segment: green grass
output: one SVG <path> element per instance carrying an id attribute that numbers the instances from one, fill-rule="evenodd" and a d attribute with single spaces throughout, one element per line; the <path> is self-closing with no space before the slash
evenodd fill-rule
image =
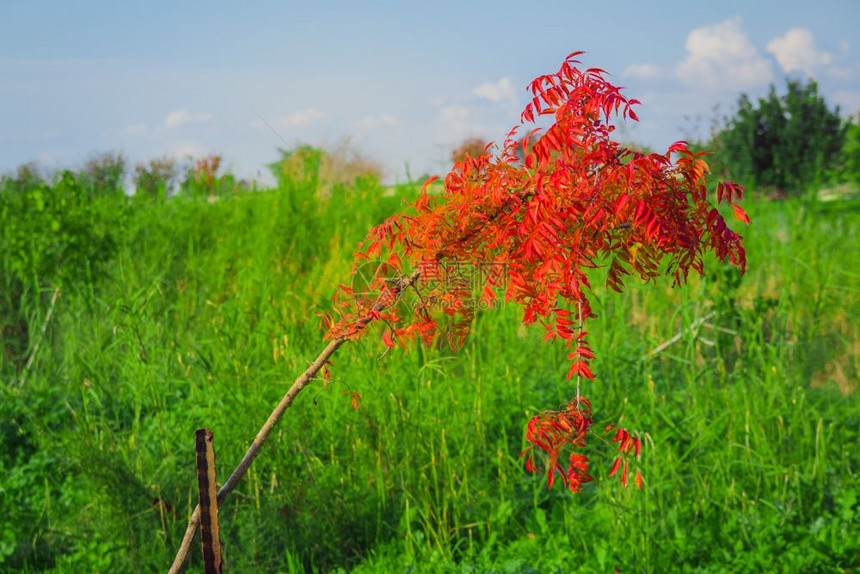
<path id="1" fill-rule="evenodd" d="M 673 291 L 667 283 L 631 285 L 622 296 L 598 287 L 592 334 L 598 380 L 584 388 L 601 423 L 619 423 L 644 436 L 642 493 L 605 477 L 613 459 L 612 446 L 593 440 L 590 453 L 596 481 L 579 494 L 546 489 L 544 477 L 526 474 L 519 458 L 528 417 L 571 398 L 563 347 L 542 343 L 542 330 L 522 328 L 515 307 L 478 314 L 466 347 L 455 353 L 441 346 L 390 352 L 381 362 L 382 343 L 376 335 L 346 346 L 333 359 L 333 384 L 312 386 L 300 395 L 220 514 L 226 572 L 288 572 L 346 570 L 370 572 L 739 571 L 856 571 L 860 566 L 860 403 L 857 398 L 860 297 L 860 202 L 754 203 L 746 206 L 754 223 L 745 231 L 750 269 L 743 278 L 709 259 L 707 276 Z M 368 229 L 417 194 L 417 186 L 402 186 L 389 193 L 368 179 L 319 199 L 312 185 L 283 182 L 276 190 L 238 195 L 215 202 L 183 197 L 158 201 L 106 200 L 99 215 L 113 222 L 114 247 L 97 272 L 65 281 L 47 336 L 30 370 L 6 348 L 0 388 L 0 570 L 33 572 L 164 571 L 171 561 L 196 498 L 193 430 L 206 426 L 214 431 L 219 475 L 223 481 L 292 380 L 322 348 L 317 313 L 328 309 L 335 285 L 349 279 L 350 254 Z M 25 321 L 32 339 L 41 329 L 53 284 L 38 276 L 26 284 L 15 321 Z M 648 352 L 680 331 L 684 335 L 655 356 Z M 362 410 L 353 411 L 347 391 L 362 393 Z M 196 550 L 189 571 L 201 568 Z"/>

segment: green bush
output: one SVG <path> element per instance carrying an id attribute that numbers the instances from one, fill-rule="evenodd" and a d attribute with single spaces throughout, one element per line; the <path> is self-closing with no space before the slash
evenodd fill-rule
<path id="1" fill-rule="evenodd" d="M 754 102 L 744 95 L 739 98 L 735 115 L 727 119 L 716 135 L 714 144 L 719 162 L 729 177 L 754 188 L 771 188 L 779 195 L 800 194 L 820 185 L 827 179 L 831 170 L 838 165 L 846 132 L 847 125 L 839 115 L 839 108 L 830 109 L 823 96 L 819 96 L 817 83 L 811 79 L 806 83 L 788 79 L 785 94 L 778 94 L 772 85 L 767 97 Z"/>
<path id="2" fill-rule="evenodd" d="M 124 197 L 99 197 L 91 195 L 71 172 L 66 171 L 52 184 L 34 178 L 29 170 L 19 171 L 18 177 L 4 179 L 0 199 L 0 282 L 3 291 L 0 298 L 0 337 L 4 359 L 19 368 L 30 344 L 32 321 L 41 319 L 47 301 L 55 289 L 76 289 L 93 283 L 103 272 L 116 250 L 116 236 L 119 232 L 124 210 Z"/>
<path id="3" fill-rule="evenodd" d="M 180 171 L 175 159 L 168 157 L 151 159 L 148 163 L 142 163 L 135 166 L 133 177 L 136 195 L 156 198 L 169 196 L 174 190 Z"/>
<path id="4" fill-rule="evenodd" d="M 124 180 L 126 173 L 126 159 L 121 153 L 102 153 L 94 156 L 89 159 L 77 176 L 78 182 L 91 194 L 97 195 L 110 194 L 124 194 Z"/>

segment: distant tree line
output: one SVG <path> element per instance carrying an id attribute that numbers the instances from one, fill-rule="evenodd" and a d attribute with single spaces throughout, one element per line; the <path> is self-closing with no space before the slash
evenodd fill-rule
<path id="1" fill-rule="evenodd" d="M 832 184 L 849 184 L 860 187 L 860 125 L 857 118 L 843 118 L 838 107 L 831 107 L 819 93 L 815 80 L 803 81 L 788 79 L 784 93 L 779 93 L 772 84 L 766 97 L 754 100 L 744 93 L 740 96 L 732 114 L 715 120 L 708 141 L 693 142 L 692 147 L 714 153 L 706 158 L 717 178 L 729 179 L 775 197 L 798 195 Z M 467 154 L 472 157 L 482 155 L 487 141 L 478 137 L 468 137 L 453 148 L 450 158 L 454 162 L 462 160 Z M 626 145 L 647 154 L 649 149 L 633 144 Z M 538 134 L 529 141 L 533 144 Z"/>
<path id="2" fill-rule="evenodd" d="M 139 164 L 129 173 L 127 161 L 121 153 L 110 152 L 93 156 L 77 170 L 64 170 L 50 175 L 33 163 L 22 164 L 12 173 L 0 175 L 0 368 L 4 360 L 21 369 L 33 351 L 33 321 L 39 320 L 56 299 L 56 294 L 110 271 L 107 267 L 118 247 L 118 239 L 128 214 L 134 209 L 147 207 L 172 198 L 209 202 L 256 190 L 256 184 L 222 172 L 221 156 L 210 156 L 181 162 L 167 156 Z M 311 203 L 344 191 L 347 186 L 360 181 L 378 186 L 383 167 L 350 148 L 346 141 L 329 151 L 304 145 L 282 153 L 279 160 L 269 165 L 279 188 L 312 190 L 316 193 L 298 193 L 302 200 Z M 134 194 L 129 193 L 128 183 L 134 184 Z"/>

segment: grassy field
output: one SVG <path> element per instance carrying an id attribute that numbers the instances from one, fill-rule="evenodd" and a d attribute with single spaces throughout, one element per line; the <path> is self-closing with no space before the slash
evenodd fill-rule
<path id="1" fill-rule="evenodd" d="M 521 328 L 517 308 L 478 313 L 468 343 L 456 354 L 442 346 L 390 352 L 382 361 L 378 336 L 345 346 L 334 358 L 334 384 L 307 388 L 288 413 L 244 480 L 220 510 L 226 572 L 611 572 L 724 571 L 850 572 L 860 570 L 860 402 L 856 391 L 860 352 L 860 202 L 745 202 L 753 223 L 745 231 L 750 269 L 745 277 L 708 259 L 706 276 L 674 291 L 667 282 L 631 287 L 622 295 L 597 287 L 597 318 L 591 325 L 598 379 L 586 387 L 598 421 L 622 424 L 644 436 L 643 492 L 605 478 L 614 457 L 610 444 L 591 443 L 596 481 L 576 496 L 524 471 L 520 457 L 526 421 L 539 410 L 570 399 L 564 349 L 541 342 L 542 330 Z M 51 249 L 61 236 L 51 227 L 15 237 L 8 225 L 24 225 L 14 206 L 3 208 L 3 309 L 0 399 L 0 572 L 166 571 L 196 500 L 193 430 L 212 428 L 222 480 L 240 458 L 259 427 L 294 378 L 322 348 L 317 313 L 328 309 L 335 284 L 349 280 L 350 255 L 366 231 L 418 193 L 413 184 L 385 190 L 370 178 L 319 193 L 314 181 L 282 181 L 277 189 L 231 196 L 154 199 L 86 196 L 70 183 L 41 191 L 44 207 L 68 195 L 82 206 L 78 234 L 97 247 L 80 255 L 80 239 L 55 259 L 13 255 Z M 349 391 L 363 395 L 359 412 L 351 408 Z M 194 551 L 190 571 L 200 571 L 200 552 Z M 42 230 L 44 242 L 26 239 Z"/>

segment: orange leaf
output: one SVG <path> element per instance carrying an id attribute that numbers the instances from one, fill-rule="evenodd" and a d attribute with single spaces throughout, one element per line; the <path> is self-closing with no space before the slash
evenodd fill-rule
<path id="1" fill-rule="evenodd" d="M 732 208 L 734 212 L 734 217 L 748 225 L 750 224 L 750 219 L 746 213 L 741 207 L 736 204 L 732 204 Z"/>
<path id="2" fill-rule="evenodd" d="M 343 391 L 343 394 L 351 395 L 351 403 L 353 407 L 356 411 L 359 411 L 361 406 L 361 401 L 362 395 L 358 393 L 349 391 Z"/>

